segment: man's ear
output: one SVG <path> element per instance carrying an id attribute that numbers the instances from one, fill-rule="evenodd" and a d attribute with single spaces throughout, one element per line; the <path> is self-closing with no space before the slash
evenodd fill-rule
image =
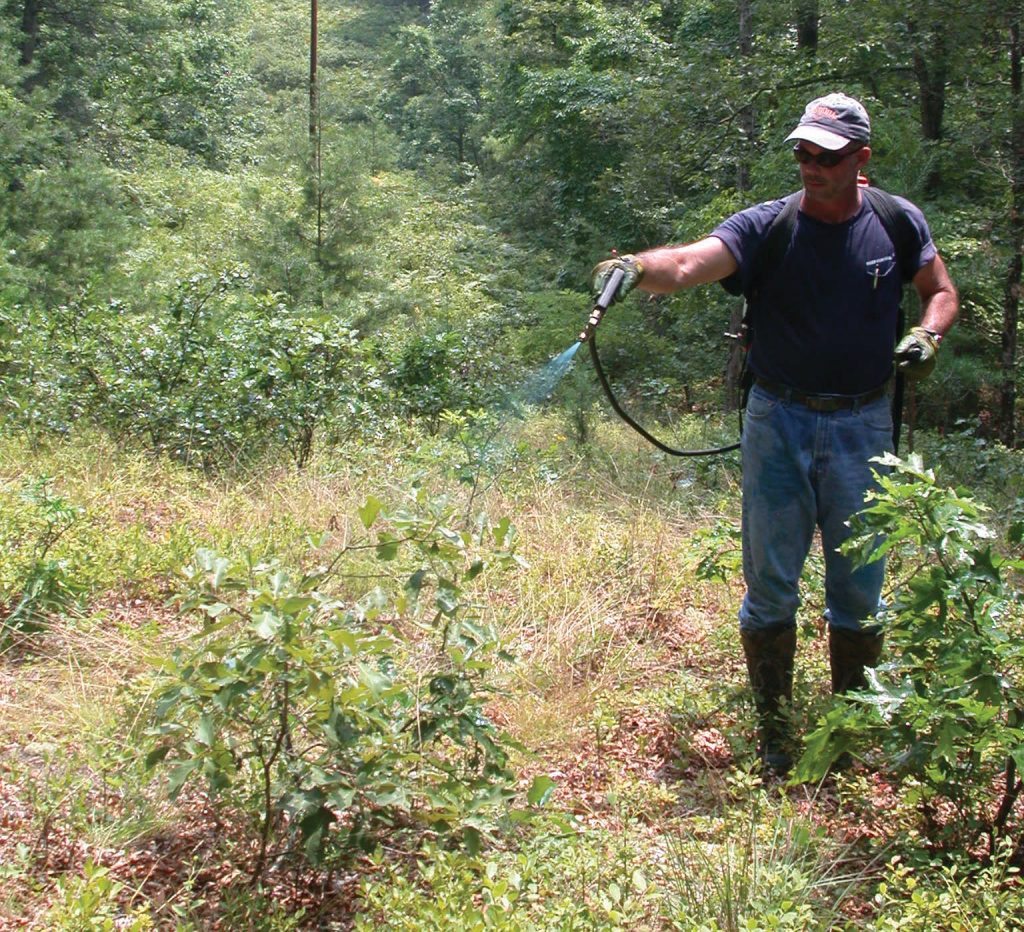
<path id="1" fill-rule="evenodd" d="M 859 150 L 856 155 L 856 163 L 858 167 L 862 167 L 867 164 L 871 156 L 871 150 L 869 146 L 865 146 Z"/>

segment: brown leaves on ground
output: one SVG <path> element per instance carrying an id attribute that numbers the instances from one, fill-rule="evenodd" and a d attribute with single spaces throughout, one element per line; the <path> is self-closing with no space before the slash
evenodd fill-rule
<path id="1" fill-rule="evenodd" d="M 41 813 L 26 802 L 22 788 L 11 782 L 9 770 L 0 772 L 0 865 L 7 865 L 0 907 L 0 929 L 46 929 L 49 908 L 61 900 L 60 879 L 83 876 L 88 863 L 107 869 L 109 879 L 122 886 L 116 900 L 124 915 L 147 905 L 159 927 L 173 928 L 177 909 L 201 929 L 234 929 L 228 904 L 247 899 L 253 903 L 259 896 L 286 915 L 304 914 L 311 926 L 333 923 L 332 928 L 343 928 L 350 921 L 360 874 L 355 870 L 329 873 L 308 868 L 297 855 L 283 856 L 268 868 L 260 884 L 254 887 L 251 870 L 257 856 L 252 835 L 240 813 L 229 819 L 199 791 L 183 792 L 174 806 L 164 805 L 169 822 L 124 846 L 91 842 L 84 833 L 71 831 L 64 812 Z M 92 816 L 99 821 L 101 800 L 90 800 Z"/>
<path id="2" fill-rule="evenodd" d="M 173 928 L 176 907 L 201 929 L 238 928 L 224 918 L 231 902 L 264 900 L 288 916 L 304 911 L 312 925 L 329 922 L 342 929 L 351 917 L 359 875 L 355 870 L 331 873 L 311 870 L 298 855 L 280 856 L 270 864 L 258 888 L 251 877 L 257 854 L 251 825 L 240 812 L 229 818 L 197 789 L 187 789 L 172 805 L 159 781 L 135 789 L 131 798 L 120 788 L 123 779 L 132 781 L 141 750 L 133 748 L 129 721 L 111 744 L 123 760 L 124 775 L 115 761 L 96 773 L 82 734 L 106 716 L 116 715 L 118 689 L 143 667 L 133 632 L 143 626 L 158 625 L 163 639 L 173 642 L 184 636 L 182 621 L 167 607 L 125 594 L 108 596 L 101 609 L 102 626 L 56 622 L 36 638 L 27 638 L 0 657 L 0 929 L 48 929 L 47 913 L 63 900 L 61 884 L 83 877 L 88 863 L 107 870 L 110 881 L 122 885 L 116 900 L 125 914 L 147 905 L 159 927 Z M 131 835 L 133 819 L 137 824 L 134 837 L 119 843 L 103 840 L 112 825 Z"/>
<path id="3" fill-rule="evenodd" d="M 8 745 L 0 769 L 0 929 L 45 928 L 47 911 L 59 897 L 61 879 L 82 877 L 88 862 L 103 867 L 121 888 L 117 899 L 124 912 L 147 905 L 159 925 L 169 923 L 177 908 L 203 929 L 231 929 L 231 903 L 263 901 L 286 915 L 303 914 L 302 926 L 346 928 L 356 908 L 361 865 L 332 873 L 310 869 L 296 853 L 272 859 L 259 889 L 252 885 L 255 833 L 240 812 L 230 817 L 192 786 L 170 805 L 156 783 L 144 788 L 142 801 L 155 814 L 133 839 L 114 844 L 89 828 L 123 822 L 132 802 L 96 774 L 95 786 L 76 798 L 44 798 L 32 785 L 47 778 L 29 742 L 63 750 L 64 761 L 88 779 L 87 765 L 77 760 L 74 721 L 67 720 L 60 696 L 69 676 L 79 685 L 76 700 L 110 703 L 120 681 L 139 669 L 135 631 L 156 624 L 170 642 L 186 634 L 172 610 L 126 593 L 108 596 L 102 607 L 108 626 L 101 630 L 52 629 L 40 654 L 0 658 L 0 740 Z M 671 611 L 642 603 L 626 606 L 590 655 L 580 658 L 570 681 L 554 682 L 549 696 L 538 690 L 529 698 L 548 707 L 553 721 L 563 719 L 557 739 L 526 742 L 540 751 L 525 767 L 524 786 L 539 772 L 557 780 L 552 806 L 575 812 L 582 825 L 618 830 L 627 816 L 654 840 L 676 820 L 712 809 L 722 802 L 727 776 L 736 765 L 736 732 L 752 727 L 732 708 L 717 708 L 703 715 L 676 709 L 656 688 L 680 676 L 692 678 L 696 693 L 744 679 L 741 658 L 715 628 L 728 623 L 712 589 L 689 593 L 694 601 Z M 878 775 L 868 780 L 869 798 L 852 809 L 831 786 L 792 796 L 802 814 L 845 844 L 876 843 L 889 836 L 898 802 L 892 786 Z M 496 705 L 494 718 L 521 738 L 523 711 L 506 702 Z M 595 722 L 598 700 L 611 695 L 608 714 Z M 608 664 L 635 649 L 620 670 Z"/>

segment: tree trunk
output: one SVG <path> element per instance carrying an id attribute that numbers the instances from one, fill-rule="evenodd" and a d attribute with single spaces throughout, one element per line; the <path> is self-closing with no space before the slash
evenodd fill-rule
<path id="1" fill-rule="evenodd" d="M 754 107 L 752 103 L 747 103 L 740 110 L 740 125 L 745 138 L 744 143 L 740 149 L 737 165 L 736 187 L 740 194 L 750 189 L 750 148 L 754 143 L 755 125 Z M 739 50 L 742 68 L 746 71 L 751 61 L 753 54 L 752 0 L 739 0 Z M 750 86 L 749 74 L 744 73 L 741 79 L 741 91 L 748 101 L 753 99 L 753 90 Z"/>
<path id="2" fill-rule="evenodd" d="M 322 262 L 323 232 L 322 210 L 323 202 L 320 119 L 320 108 L 318 76 L 318 0 L 311 0 L 310 13 L 311 32 L 310 36 L 309 91 L 309 134 L 311 165 L 311 181 L 313 186 L 316 212 L 316 261 L 319 266 Z"/>
<path id="3" fill-rule="evenodd" d="M 314 141 L 317 135 L 318 91 L 318 0 L 311 0 L 310 13 L 310 48 L 309 71 L 309 117 L 308 124 L 310 141 Z"/>
<path id="4" fill-rule="evenodd" d="M 797 48 L 811 55 L 816 54 L 818 45 L 820 12 L 819 7 L 819 0 L 796 0 L 796 18 Z"/>
<path id="5" fill-rule="evenodd" d="M 1012 250 L 1004 288 L 1003 317 L 1000 366 L 1002 374 L 999 409 L 999 428 L 1001 440 L 1008 446 L 1014 446 L 1016 441 L 1015 429 L 1017 341 L 1024 256 L 1024 95 L 1022 91 L 1022 48 L 1019 22 L 1010 25 L 1010 83 L 1011 137 L 1010 165 L 1011 197 L 1009 239 Z"/>
<path id="6" fill-rule="evenodd" d="M 945 101 L 945 91 L 949 70 L 949 52 L 946 30 L 941 22 L 935 22 L 922 30 L 916 20 L 909 20 L 907 26 L 913 41 L 913 66 L 918 85 L 919 107 L 923 140 L 934 145 L 942 139 Z M 932 165 L 925 180 L 925 190 L 931 194 L 940 187 L 941 173 L 936 165 Z"/>
<path id="7" fill-rule="evenodd" d="M 27 66 L 32 64 L 39 37 L 39 16 L 44 0 L 25 0 L 23 9 L 21 26 L 22 36 L 20 52 L 20 65 Z"/>

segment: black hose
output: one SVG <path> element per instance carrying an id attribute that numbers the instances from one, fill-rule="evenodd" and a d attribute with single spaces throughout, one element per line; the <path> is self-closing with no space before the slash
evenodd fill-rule
<path id="1" fill-rule="evenodd" d="M 589 332 L 587 337 L 592 361 L 600 383 L 611 406 L 621 419 L 657 448 L 669 455 L 679 457 L 693 457 L 717 455 L 737 450 L 740 446 L 740 441 L 725 446 L 695 450 L 680 450 L 665 444 L 646 430 L 623 409 L 614 394 L 599 358 L 596 343 L 596 327 Z M 742 409 L 740 409 L 740 429 L 742 433 Z"/>

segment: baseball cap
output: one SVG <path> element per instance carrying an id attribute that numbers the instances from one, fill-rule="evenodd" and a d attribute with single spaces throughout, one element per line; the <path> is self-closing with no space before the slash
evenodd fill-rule
<path id="1" fill-rule="evenodd" d="M 788 136 L 787 140 L 805 140 L 831 151 L 836 151 L 855 141 L 867 144 L 870 139 L 870 121 L 866 110 L 857 100 L 842 93 L 833 93 L 814 99 L 807 105 L 796 129 Z"/>

